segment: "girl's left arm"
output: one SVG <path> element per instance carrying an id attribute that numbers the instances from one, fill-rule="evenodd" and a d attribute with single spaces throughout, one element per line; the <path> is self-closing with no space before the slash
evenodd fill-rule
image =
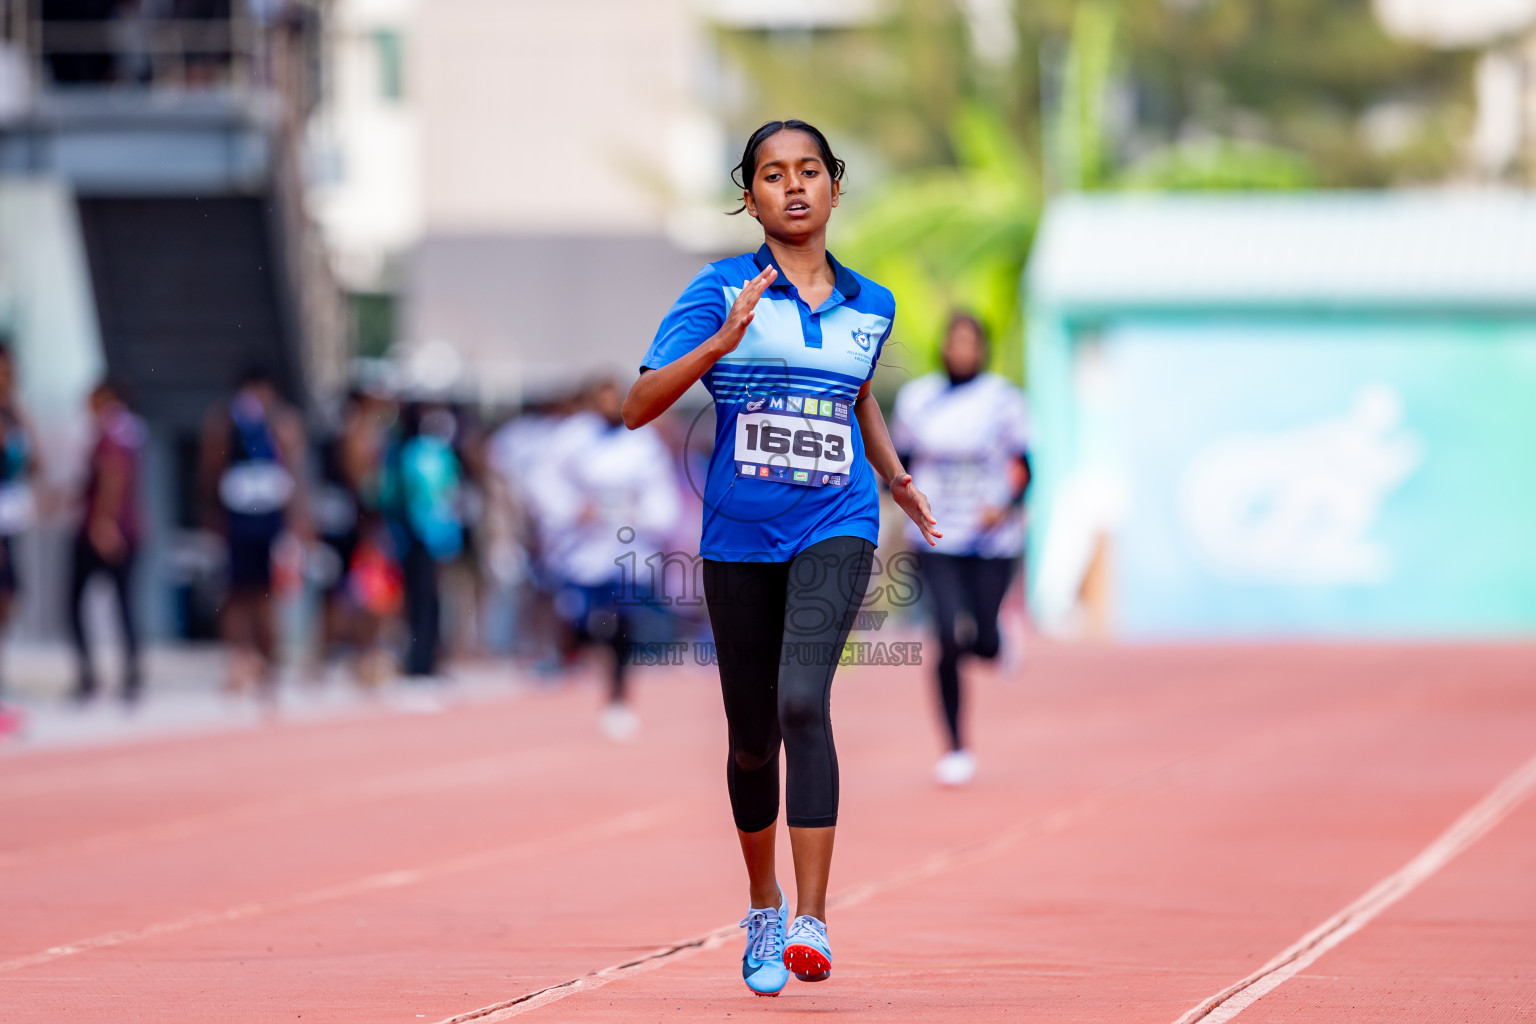
<path id="1" fill-rule="evenodd" d="M 926 496 L 913 485 L 911 475 L 905 471 L 891 441 L 885 420 L 877 401 L 871 395 L 871 383 L 867 380 L 861 388 L 854 406 L 864 443 L 866 457 L 874 469 L 887 484 L 895 501 L 920 529 L 925 539 L 932 547 L 942 535 L 934 527 L 938 524 L 931 512 Z"/>

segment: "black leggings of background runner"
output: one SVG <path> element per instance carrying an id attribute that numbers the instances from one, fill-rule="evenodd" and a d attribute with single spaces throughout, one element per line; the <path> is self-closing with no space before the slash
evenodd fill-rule
<path id="1" fill-rule="evenodd" d="M 84 700 L 94 696 L 97 686 L 84 619 L 84 596 L 90 580 L 99 573 L 106 574 L 113 586 L 117 603 L 125 656 L 122 697 L 129 702 L 138 698 L 141 681 L 139 666 L 137 634 L 133 612 L 131 580 L 137 550 L 130 545 L 115 562 L 102 557 L 83 531 L 75 538 L 69 599 L 69 622 L 78 657 L 78 674 L 75 692 L 76 699 Z"/>
<path id="2" fill-rule="evenodd" d="M 436 674 L 441 636 L 441 609 L 437 561 L 428 548 L 414 533 L 409 533 L 407 547 L 401 562 L 407 632 L 405 674 L 411 677 L 430 677 Z"/>
<path id="3" fill-rule="evenodd" d="M 865 593 L 872 565 L 873 546 L 861 538 L 837 537 L 816 543 L 787 562 L 703 562 L 703 580 L 714 636 L 729 734 L 727 781 L 736 827 L 752 833 L 774 825 L 779 811 L 779 750 L 785 750 L 787 822 L 791 827 L 828 827 L 836 824 L 839 792 L 838 769 L 830 719 L 830 687 L 839 657 Z"/>
<path id="4" fill-rule="evenodd" d="M 972 654 L 985 659 L 995 658 L 1000 648 L 998 613 L 1016 567 L 1017 559 L 948 555 L 923 551 L 919 556 L 923 595 L 935 620 L 940 646 L 937 674 L 941 706 L 944 714 L 952 750 L 963 749 L 960 726 L 961 694 L 958 664 L 962 654 Z M 957 632 L 957 618 L 963 609 L 974 623 L 974 634 L 963 644 Z"/>

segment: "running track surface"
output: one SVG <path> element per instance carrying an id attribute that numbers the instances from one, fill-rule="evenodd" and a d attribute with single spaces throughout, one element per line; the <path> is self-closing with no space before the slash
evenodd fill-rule
<path id="1" fill-rule="evenodd" d="M 941 792 L 930 781 L 936 734 L 924 670 L 865 667 L 840 672 L 833 697 L 844 794 L 830 918 L 836 968 L 827 984 L 792 984 L 776 1001 L 749 996 L 738 979 L 744 888 L 723 788 L 724 731 L 714 678 L 703 668 L 639 671 L 640 740 L 620 747 L 598 737 L 594 688 L 525 694 L 428 715 L 399 715 L 81 750 L 6 754 L 0 763 L 0 1020 L 27 1021 L 575 1021 L 802 1019 L 1172 1023 L 1262 966 L 1410 862 L 1536 755 L 1536 652 L 1521 648 L 1135 650 L 1037 645 L 1022 675 L 973 674 L 973 729 L 982 769 L 971 789 Z M 1235 1017 L 1246 1022 L 1536 1021 L 1536 805 L 1524 788 L 1417 885 Z"/>

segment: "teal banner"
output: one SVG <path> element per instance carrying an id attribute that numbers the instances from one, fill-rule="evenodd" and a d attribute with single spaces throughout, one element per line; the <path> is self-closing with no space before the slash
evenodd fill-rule
<path id="1" fill-rule="evenodd" d="M 1530 323 L 1424 319 L 1148 320 L 1108 327 L 1101 337 L 1112 421 L 1099 425 L 1116 439 L 1107 446 L 1125 493 L 1112 547 L 1115 626 L 1122 637 L 1148 639 L 1310 636 L 1457 637 L 1536 633 L 1536 329 Z"/>

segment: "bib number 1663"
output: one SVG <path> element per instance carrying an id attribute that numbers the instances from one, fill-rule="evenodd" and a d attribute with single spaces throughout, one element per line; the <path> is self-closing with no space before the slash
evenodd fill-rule
<path id="1" fill-rule="evenodd" d="M 846 460 L 846 438 L 837 432 L 820 432 L 809 429 L 793 429 L 768 422 L 756 423 L 748 422 L 742 425 L 746 438 L 746 451 L 773 455 L 792 455 L 838 465 Z"/>
<path id="2" fill-rule="evenodd" d="M 852 449 L 850 424 L 802 415 L 764 411 L 739 414 L 736 425 L 735 454 L 739 474 L 773 482 L 813 486 L 843 486 L 848 482 Z"/>

